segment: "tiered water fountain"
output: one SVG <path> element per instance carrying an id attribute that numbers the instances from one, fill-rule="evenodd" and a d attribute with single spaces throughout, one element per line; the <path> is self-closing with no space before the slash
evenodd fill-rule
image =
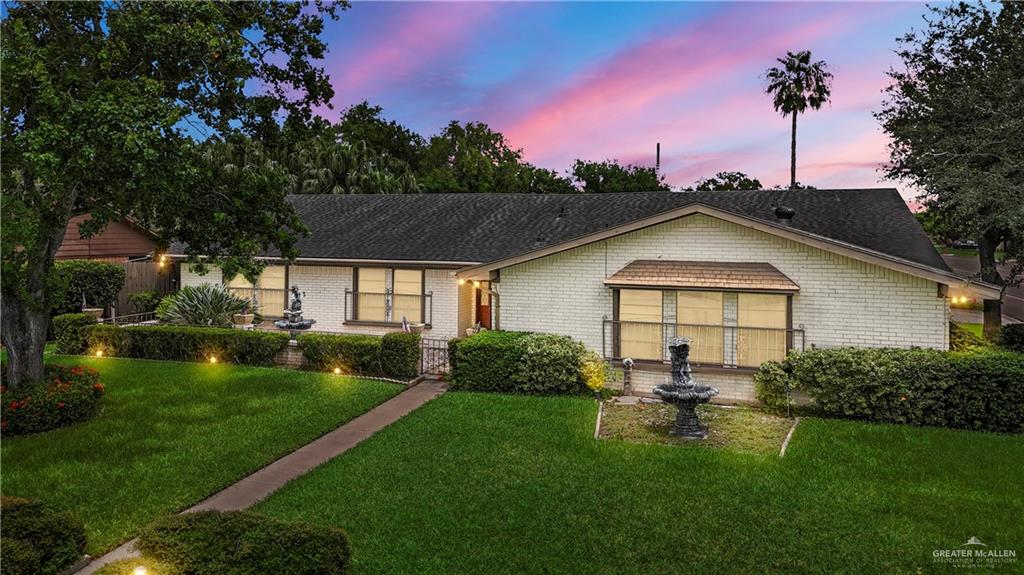
<path id="1" fill-rule="evenodd" d="M 302 319 L 302 300 L 305 295 L 304 292 L 300 292 L 296 284 L 290 288 L 291 294 L 291 302 L 289 308 L 284 311 L 285 319 L 275 321 L 274 325 L 280 329 L 289 331 L 293 340 L 297 337 L 299 332 L 309 330 L 316 321 L 312 319 Z"/>
<path id="2" fill-rule="evenodd" d="M 668 342 L 671 355 L 671 363 L 672 383 L 656 386 L 652 391 L 664 401 L 673 404 L 678 408 L 677 417 L 669 434 L 688 438 L 703 439 L 707 437 L 707 427 L 701 424 L 696 409 L 699 404 L 708 402 L 713 397 L 719 394 L 719 389 L 706 385 L 696 384 L 691 374 L 689 356 L 691 340 L 687 338 L 674 337 Z"/>

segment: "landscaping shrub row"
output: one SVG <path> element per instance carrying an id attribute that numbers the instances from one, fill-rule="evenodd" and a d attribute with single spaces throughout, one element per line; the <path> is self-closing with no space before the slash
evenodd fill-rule
<path id="1" fill-rule="evenodd" d="M 3 575 L 55 575 L 63 572 L 81 558 L 85 552 L 86 536 L 84 525 L 68 513 L 58 511 L 41 502 L 19 498 L 5 497 L 0 499 L 0 511 L 3 521 L 3 534 L 0 542 L 3 552 Z"/>
<path id="2" fill-rule="evenodd" d="M 1003 351 L 951 352 L 928 350 L 839 348 L 792 353 L 782 362 L 765 362 L 755 376 L 757 397 L 769 409 L 781 409 L 786 406 L 786 388 L 805 391 L 825 414 L 882 422 L 928 425 L 999 432 L 1022 433 L 1024 428 L 1024 354 Z"/>
<path id="3" fill-rule="evenodd" d="M 87 328 L 97 325 L 97 319 L 88 313 L 69 313 L 53 317 L 53 335 L 56 345 L 56 352 L 64 354 L 80 354 L 86 352 L 87 342 Z"/>
<path id="4" fill-rule="evenodd" d="M 566 336 L 523 332 L 499 331 L 484 331 L 469 337 L 449 341 L 449 353 L 451 388 L 463 390 L 539 394 L 576 393 L 583 391 L 598 380 L 591 365 L 584 373 L 584 368 L 592 359 L 582 344 Z M 603 384 L 603 373 L 599 379 Z"/>
<path id="5" fill-rule="evenodd" d="M 0 430 L 7 436 L 44 432 L 89 419 L 98 412 L 101 399 L 105 391 L 97 371 L 87 367 L 47 364 L 45 368 L 44 381 L 11 388 L 4 383 L 0 385 Z M 2 378 L 6 380 L 6 369 Z"/>
<path id="6" fill-rule="evenodd" d="M 236 329 L 181 326 L 144 326 L 122 327 L 107 325 L 95 325 L 84 329 L 86 336 L 86 346 L 90 352 L 101 351 L 105 355 L 145 359 L 188 361 L 206 361 L 211 357 L 216 357 L 217 361 L 260 366 L 270 366 L 274 364 L 274 357 L 287 343 L 290 336 L 286 333 Z"/>
<path id="7" fill-rule="evenodd" d="M 401 379 L 411 379 L 419 374 L 420 348 L 420 335 L 415 333 L 395 332 L 383 336 L 340 334 L 304 334 L 299 336 L 298 342 L 311 369 L 329 371 L 336 368 L 347 374 L 390 377 Z"/>
<path id="8" fill-rule="evenodd" d="M 177 573 L 255 575 L 271 573 L 297 575 L 341 575 L 349 571 L 350 548 L 347 534 L 340 529 L 279 520 L 248 512 L 229 512 L 204 511 L 170 516 L 158 520 L 140 535 L 137 546 L 143 556 L 173 568 Z"/>

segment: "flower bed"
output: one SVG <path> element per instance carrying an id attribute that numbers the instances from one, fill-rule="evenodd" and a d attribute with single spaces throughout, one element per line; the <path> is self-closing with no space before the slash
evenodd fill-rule
<path id="1" fill-rule="evenodd" d="M 2 405 L 0 412 L 0 427 L 5 435 L 18 435 L 43 432 L 80 422 L 91 418 L 97 413 L 105 390 L 97 371 L 91 368 L 78 366 L 72 367 L 53 364 L 45 366 L 45 381 L 14 388 L 5 385 L 0 386 L 0 401 Z"/>

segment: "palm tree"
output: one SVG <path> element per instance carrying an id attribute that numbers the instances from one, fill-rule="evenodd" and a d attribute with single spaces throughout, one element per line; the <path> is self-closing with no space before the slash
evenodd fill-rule
<path id="1" fill-rule="evenodd" d="M 804 112 L 809 107 L 815 110 L 820 109 L 822 105 L 830 100 L 832 75 L 824 60 L 811 63 L 811 51 L 803 51 L 795 53 L 787 51 L 787 56 L 776 60 L 783 66 L 770 68 L 766 74 L 767 80 L 766 93 L 772 95 L 774 109 L 784 116 L 792 114 L 791 157 L 791 176 L 790 189 L 796 189 L 796 137 L 797 115 Z"/>

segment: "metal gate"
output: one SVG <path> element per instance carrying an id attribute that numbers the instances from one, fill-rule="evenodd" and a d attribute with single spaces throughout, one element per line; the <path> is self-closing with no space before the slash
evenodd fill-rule
<path id="1" fill-rule="evenodd" d="M 429 375 L 445 375 L 449 372 L 448 340 L 440 339 L 433 339 L 423 338 L 421 341 L 421 373 Z"/>

